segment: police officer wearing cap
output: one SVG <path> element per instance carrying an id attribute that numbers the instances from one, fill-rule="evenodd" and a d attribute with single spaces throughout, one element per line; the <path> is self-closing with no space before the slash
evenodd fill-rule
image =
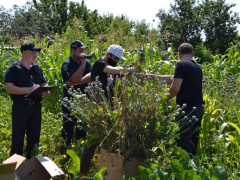
<path id="1" fill-rule="evenodd" d="M 71 97 L 68 93 L 68 86 L 73 86 L 77 91 L 78 87 L 84 94 L 84 90 L 86 86 L 87 88 L 87 83 L 91 81 L 91 75 L 90 73 L 92 68 L 90 62 L 86 59 L 85 48 L 87 48 L 81 41 L 77 40 L 73 42 L 72 41 L 70 48 L 70 57 L 64 61 L 61 68 L 63 80 L 66 85 L 63 89 L 64 98 L 71 98 Z M 86 134 L 84 130 L 80 127 L 76 128 L 78 124 L 76 118 L 72 116 L 71 115 L 70 111 L 63 106 L 62 105 L 63 117 L 63 127 L 61 135 L 65 140 L 67 145 L 71 143 L 74 133 L 74 128 L 75 130 L 75 138 L 78 139 L 82 138 L 84 139 Z"/>
<path id="2" fill-rule="evenodd" d="M 41 49 L 37 47 L 32 43 L 22 43 L 21 48 L 22 58 L 18 61 L 12 64 L 9 68 L 5 76 L 5 80 L 4 80 L 7 92 L 10 96 L 13 101 L 12 110 L 12 138 L 11 155 L 15 154 L 23 155 L 23 149 L 25 133 L 26 131 L 27 139 L 26 156 L 29 160 L 31 157 L 31 151 L 33 150 L 34 146 L 39 144 L 41 124 L 41 107 L 42 109 L 41 101 L 42 97 L 37 97 L 34 99 L 26 99 L 25 96 L 33 91 L 40 86 L 46 86 L 46 81 L 42 70 L 35 62 L 37 56 L 37 52 L 40 52 Z M 49 92 L 43 92 L 41 96 L 46 97 L 49 95 Z"/>

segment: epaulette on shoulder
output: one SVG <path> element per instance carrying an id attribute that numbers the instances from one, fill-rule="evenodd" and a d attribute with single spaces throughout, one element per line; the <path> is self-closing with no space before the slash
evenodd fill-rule
<path id="1" fill-rule="evenodd" d="M 19 69 L 22 69 L 22 67 L 20 63 L 19 62 L 19 61 L 15 62 L 9 67 L 12 68 L 10 67 L 15 67 Z"/>

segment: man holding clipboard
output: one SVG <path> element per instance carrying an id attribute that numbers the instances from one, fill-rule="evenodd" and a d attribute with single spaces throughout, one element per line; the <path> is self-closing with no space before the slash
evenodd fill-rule
<path id="1" fill-rule="evenodd" d="M 37 56 L 37 52 L 40 52 L 41 49 L 37 47 L 32 43 L 22 43 L 21 48 L 22 58 L 18 61 L 12 64 L 9 68 L 7 72 L 4 80 L 7 92 L 10 96 L 13 101 L 12 112 L 12 138 L 11 155 L 15 154 L 23 155 L 23 147 L 25 134 L 26 132 L 27 138 L 26 156 L 29 160 L 33 155 L 37 155 L 31 153 L 35 145 L 39 144 L 41 124 L 41 111 L 42 107 L 41 102 L 43 96 L 45 98 L 49 96 L 49 88 L 46 88 L 46 81 L 42 70 L 35 62 Z"/>

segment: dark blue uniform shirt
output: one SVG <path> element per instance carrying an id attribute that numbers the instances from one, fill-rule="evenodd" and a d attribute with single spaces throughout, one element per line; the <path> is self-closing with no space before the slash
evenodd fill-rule
<path id="1" fill-rule="evenodd" d="M 69 80 L 69 79 L 77 70 L 81 64 L 82 63 L 78 63 L 72 59 L 71 55 L 69 58 L 64 61 L 61 68 L 62 74 L 63 79 L 64 83 Z M 86 65 L 84 71 L 83 76 L 91 72 L 92 68 L 90 63 L 87 59 L 86 61 Z M 80 85 L 74 86 L 74 89 L 76 89 L 76 91 L 79 87 L 84 94 L 84 90 L 86 86 L 87 88 L 87 84 L 84 84 Z M 64 87 L 63 90 L 64 97 L 70 97 L 67 91 L 68 89 Z"/>
<path id="2" fill-rule="evenodd" d="M 7 82 L 12 83 L 16 86 L 21 87 L 30 87 L 34 84 L 38 84 L 40 85 L 44 83 L 46 83 L 45 77 L 43 75 L 42 69 L 36 64 L 35 63 L 28 69 L 24 66 L 22 65 L 20 61 L 17 62 L 12 64 L 9 68 L 5 76 L 5 81 L 4 79 L 5 84 Z M 11 99 L 14 101 L 16 100 L 23 101 L 25 100 L 24 96 L 27 94 L 20 95 L 16 95 L 10 94 Z M 33 99 L 36 101 L 41 101 L 41 98 L 37 99 Z"/>

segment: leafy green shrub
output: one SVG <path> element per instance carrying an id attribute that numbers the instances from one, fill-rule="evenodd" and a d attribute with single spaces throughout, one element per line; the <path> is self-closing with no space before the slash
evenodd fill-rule
<path id="1" fill-rule="evenodd" d="M 201 64 L 203 63 L 207 63 L 205 62 L 211 63 L 213 60 L 212 56 L 213 56 L 212 52 L 206 48 L 207 47 L 202 44 L 201 44 L 199 45 L 198 45 L 195 47 L 194 56 L 198 58 L 197 62 Z"/>
<path id="2" fill-rule="evenodd" d="M 157 177 L 161 177 L 159 178 L 165 180 L 172 179 L 181 180 L 204 179 L 215 179 L 228 180 L 229 176 L 224 167 L 217 165 L 211 169 L 211 167 L 205 167 L 204 164 L 205 164 L 204 159 L 201 159 L 201 157 L 197 155 L 192 160 L 189 156 L 187 152 L 176 146 L 172 146 L 169 151 L 170 154 L 169 159 L 165 159 L 164 163 L 160 162 L 155 159 L 149 159 L 148 164 L 146 167 L 142 166 L 139 167 L 141 178 L 148 180 L 153 179 L 157 179 Z"/>
<path id="3" fill-rule="evenodd" d="M 120 77 L 122 80 L 116 77 L 115 85 L 112 84 L 115 90 L 115 94 L 111 102 L 106 99 L 103 91 L 101 88 L 101 83 L 97 81 L 90 84 L 85 90 L 87 95 L 79 91 L 75 91 L 70 88 L 69 92 L 73 97 L 70 101 L 66 99 L 62 103 L 80 120 L 87 124 L 87 131 L 90 138 L 97 140 L 100 146 L 112 152 L 118 152 L 128 158 L 130 157 L 145 158 L 150 156 L 152 147 L 159 142 L 168 142 L 173 143 L 178 127 L 174 122 L 174 116 L 172 112 L 167 117 L 165 113 L 169 111 L 168 107 L 164 106 L 167 92 L 167 87 L 165 83 L 160 81 L 154 81 L 144 77 L 144 75 L 134 74 L 129 80 L 127 76 Z M 109 84 L 113 83 L 110 77 L 109 79 Z M 139 76 L 143 76 L 141 81 Z"/>
<path id="4" fill-rule="evenodd" d="M 228 75 L 229 74 L 235 75 L 236 74 L 240 74 L 240 49 L 239 45 L 237 45 L 231 44 L 231 47 L 227 49 L 226 54 L 225 54 L 227 58 L 225 63 L 226 65 Z"/>

